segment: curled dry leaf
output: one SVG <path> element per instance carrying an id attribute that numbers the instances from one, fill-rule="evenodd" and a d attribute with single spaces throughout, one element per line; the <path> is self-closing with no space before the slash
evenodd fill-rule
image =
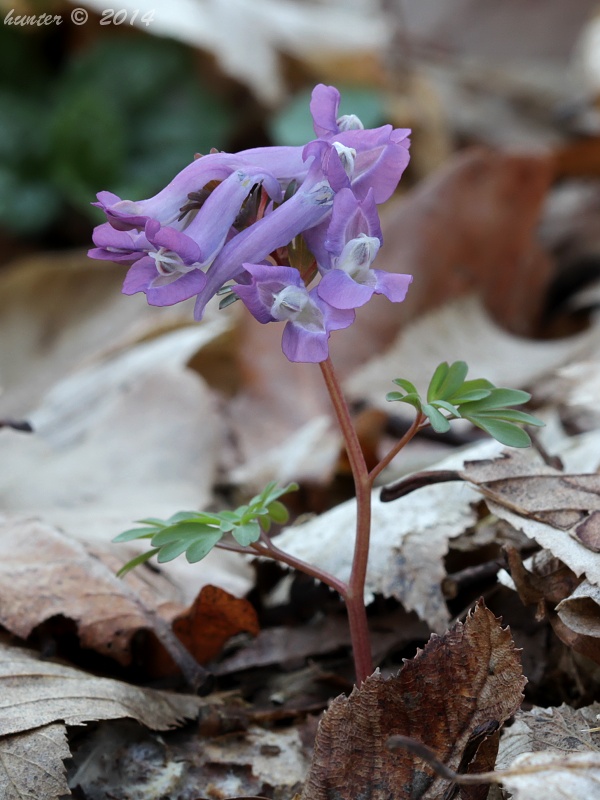
<path id="1" fill-rule="evenodd" d="M 501 724 L 520 707 L 524 684 L 519 657 L 507 628 L 503 628 L 491 612 L 480 602 L 464 623 L 460 623 L 441 637 L 434 635 L 413 660 L 407 661 L 397 676 L 385 680 L 378 672 L 371 676 L 347 698 L 342 696 L 335 699 L 319 725 L 312 765 L 301 800 L 322 800 L 338 796 L 350 800 L 371 796 L 401 800 L 443 800 L 449 781 L 436 777 L 432 769 L 406 752 L 392 754 L 385 746 L 390 736 L 400 734 L 417 740 L 432 748 L 451 769 L 466 768 L 470 759 L 463 758 L 472 734 L 491 723 Z M 494 751 L 480 768 L 493 768 Z"/>
<path id="2" fill-rule="evenodd" d="M 257 614 L 250 602 L 242 598 L 237 598 L 218 587 L 209 585 L 202 588 L 197 598 L 190 608 L 173 619 L 173 631 L 186 648 L 199 663 L 206 664 L 218 655 L 227 641 L 234 635 L 244 632 L 256 636 L 259 631 Z M 153 676 L 173 674 L 177 671 L 177 667 L 163 648 L 150 654 L 151 663 L 150 672 Z"/>
<path id="3" fill-rule="evenodd" d="M 52 527 L 39 521 L 28 519 L 12 519 L 0 523 L 0 544 L 3 554 L 0 564 L 0 625 L 25 640 L 39 624 L 59 615 L 76 622 L 81 645 L 113 658 L 123 665 L 131 663 L 131 639 L 138 630 L 152 628 L 152 622 L 141 601 L 145 603 L 148 610 L 168 613 L 172 607 L 180 609 L 182 604 L 177 590 L 166 581 L 148 585 L 138 573 L 123 580 L 118 579 L 113 571 L 87 551 L 83 545 Z"/>
<path id="4" fill-rule="evenodd" d="M 112 552 L 98 547 L 91 553 L 80 543 L 52 527 L 33 519 L 0 520 L 0 547 L 5 554 L 0 563 L 0 625 L 25 640 L 40 624 L 59 616 L 75 621 L 81 645 L 128 666 L 132 661 L 132 638 L 143 629 L 154 634 L 144 641 L 138 641 L 138 651 L 145 650 L 144 666 L 151 675 L 172 674 L 176 669 L 166 649 L 173 651 L 170 623 L 174 621 L 174 633 L 198 661 L 206 662 L 215 656 L 231 636 L 241 631 L 258 633 L 256 613 L 248 601 L 234 597 L 218 587 L 205 586 L 189 610 L 185 610 L 183 593 L 159 573 L 142 566 L 121 580 L 115 574 L 123 562 Z M 187 653 L 183 662 L 176 648 L 179 667 L 185 669 Z"/>

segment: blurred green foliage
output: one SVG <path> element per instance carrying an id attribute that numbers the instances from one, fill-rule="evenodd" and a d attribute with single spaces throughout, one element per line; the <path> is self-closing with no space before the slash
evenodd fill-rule
<path id="1" fill-rule="evenodd" d="M 236 121 L 234 110 L 199 81 L 190 50 L 170 40 L 142 36 L 103 38 L 88 49 L 70 55 L 58 69 L 44 56 L 39 37 L 7 25 L 0 27 L 0 226 L 18 236 L 42 235 L 69 208 L 78 210 L 95 222 L 102 222 L 102 215 L 90 205 L 99 190 L 109 190 L 123 197 L 142 198 L 156 193 L 199 152 L 206 153 L 213 147 L 225 148 Z"/>

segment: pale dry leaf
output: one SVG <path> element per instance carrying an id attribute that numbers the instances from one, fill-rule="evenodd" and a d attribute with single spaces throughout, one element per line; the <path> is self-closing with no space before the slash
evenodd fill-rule
<path id="1" fill-rule="evenodd" d="M 292 787 L 302 782 L 306 775 L 309 764 L 305 754 L 298 728 L 280 729 L 270 731 L 252 725 L 244 734 L 243 738 L 233 740 L 223 737 L 223 742 L 218 739 L 206 742 L 203 749 L 209 762 L 228 766 L 235 765 L 249 765 L 254 776 L 263 783 L 275 787 Z"/>
<path id="2" fill-rule="evenodd" d="M 322 800 L 337 796 L 352 800 L 363 797 L 423 800 L 441 800 L 448 787 L 448 781 L 438 778 L 429 767 L 405 751 L 390 752 L 386 746 L 388 737 L 399 734 L 413 738 L 434 750 L 445 764 L 457 770 L 470 737 L 476 730 L 494 730 L 520 707 L 524 683 L 519 656 L 508 632 L 483 604 L 479 603 L 464 624 L 459 623 L 441 637 L 434 635 L 412 661 L 407 660 L 397 676 L 385 679 L 377 672 L 369 678 L 347 698 L 343 695 L 335 699 L 321 721 L 316 740 L 313 760 L 301 800 Z"/>
<path id="3" fill-rule="evenodd" d="M 537 379 L 597 345 L 600 339 L 600 325 L 569 339 L 550 341 L 535 341 L 518 337 L 504 331 L 491 320 L 480 299 L 470 296 L 454 300 L 441 308 L 423 315 L 406 327 L 391 346 L 382 354 L 376 356 L 349 376 L 344 385 L 350 397 L 367 400 L 372 405 L 390 412 L 391 406 L 385 400 L 386 393 L 393 388 L 391 381 L 398 377 L 408 378 L 421 390 L 425 390 L 437 365 L 443 361 L 465 360 L 469 365 L 469 377 L 484 377 L 499 386 L 521 387 L 534 385 Z M 393 406 L 393 413 L 401 414 L 399 403 Z"/>
<path id="4" fill-rule="evenodd" d="M 82 538 L 108 540 L 129 527 L 134 520 L 150 516 L 167 517 L 179 510 L 198 508 L 210 501 L 218 463 L 222 426 L 214 396 L 199 376 L 184 368 L 169 365 L 154 367 L 145 374 L 129 381 L 123 376 L 112 384 L 103 368 L 97 375 L 96 392 L 101 393 L 102 379 L 107 379 L 106 395 L 97 399 L 86 423 L 88 392 L 73 392 L 69 406 L 74 412 L 73 426 L 61 413 L 50 420 L 51 410 L 44 404 L 31 419 L 45 418 L 41 434 L 24 435 L 8 429 L 1 430 L 3 456 L 0 472 L 0 502 L 7 513 L 34 513 Z"/>
<path id="5" fill-rule="evenodd" d="M 435 632 L 445 630 L 449 617 L 440 584 L 445 576 L 443 560 L 448 550 L 448 541 L 476 523 L 477 515 L 469 503 L 477 502 L 477 494 L 465 484 L 458 489 L 442 485 L 431 486 L 393 503 L 380 503 L 378 489 L 372 494 L 372 530 L 369 562 L 365 590 L 365 601 L 371 602 L 375 594 L 397 598 L 407 610 L 414 610 Z M 277 539 L 278 546 L 297 557 L 316 564 L 343 580 L 349 580 L 352 558 L 351 542 L 356 522 L 356 501 L 351 500 L 301 525 L 287 528 Z"/>
<path id="6" fill-rule="evenodd" d="M 68 745 L 65 725 L 52 723 L 33 730 L 0 738 L 0 796 L 5 800 L 24 800 L 24 798 L 35 798 L 39 800 L 59 800 L 69 794 L 69 788 L 66 782 L 64 760 L 71 755 Z"/>
<path id="7" fill-rule="evenodd" d="M 132 718 L 154 730 L 166 730 L 196 716 L 204 701 L 199 698 L 137 687 L 115 680 L 91 676 L 74 668 L 41 659 L 31 651 L 0 644 L 0 683 L 2 690 L 0 701 L 0 736 L 26 732 L 60 720 L 69 725 L 81 725 L 94 720 L 125 718 Z"/>
<path id="8" fill-rule="evenodd" d="M 562 600 L 555 609 L 563 623 L 577 634 L 600 638 L 600 587 L 584 580 L 570 595 Z"/>
<path id="9" fill-rule="evenodd" d="M 504 777 L 503 784 L 512 794 L 513 800 L 527 800 L 543 796 L 544 800 L 582 800 L 582 798 L 594 798 L 600 796 L 600 753 L 574 753 L 567 755 L 561 752 L 548 752 L 526 753 L 518 756 L 511 765 L 511 774 Z"/>
<path id="10" fill-rule="evenodd" d="M 190 325 L 192 313 L 188 303 L 164 309 L 148 307 L 141 297 L 126 297 L 119 292 L 123 278 L 123 267 L 107 263 L 100 265 L 91 261 L 81 252 L 49 256 L 38 256 L 21 260 L 4 268 L 0 277 L 0 384 L 3 390 L 0 396 L 1 415 L 21 418 L 35 408 L 50 388 L 68 374 L 112 353 L 118 352 L 163 332 Z"/>
<path id="11" fill-rule="evenodd" d="M 600 711 L 600 703 L 595 703 L 587 707 L 576 709 L 564 704 L 556 708 L 542 708 L 535 706 L 526 711 L 518 711 L 513 724 L 503 732 L 500 742 L 498 758 L 496 766 L 499 770 L 508 768 L 517 756 L 527 753 L 550 751 L 558 751 L 563 754 L 579 752 L 593 752 L 600 754 L 599 738 L 597 733 L 589 730 L 598 727 L 598 715 Z"/>

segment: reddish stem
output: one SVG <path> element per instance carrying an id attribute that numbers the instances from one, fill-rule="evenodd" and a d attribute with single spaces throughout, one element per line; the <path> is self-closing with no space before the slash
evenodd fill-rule
<path id="1" fill-rule="evenodd" d="M 364 596 L 369 551 L 371 519 L 371 497 L 372 483 L 356 431 L 344 395 L 330 359 L 328 357 L 320 366 L 344 439 L 347 453 L 354 480 L 357 508 L 356 534 L 353 559 L 350 579 L 345 591 L 341 593 L 346 603 L 355 663 L 357 685 L 361 684 L 373 671 L 371 651 Z"/>

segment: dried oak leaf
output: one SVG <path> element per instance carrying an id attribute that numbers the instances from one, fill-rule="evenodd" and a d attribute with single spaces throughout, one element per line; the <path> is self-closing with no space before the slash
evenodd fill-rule
<path id="1" fill-rule="evenodd" d="M 320 723 L 312 765 L 300 800 L 356 800 L 367 797 L 373 800 L 442 800 L 449 786 L 448 781 L 437 777 L 430 767 L 406 752 L 392 753 L 385 748 L 388 737 L 398 734 L 411 737 L 432 748 L 451 769 L 466 767 L 464 754 L 473 733 L 492 723 L 501 724 L 520 707 L 524 683 L 519 656 L 509 632 L 480 601 L 464 623 L 459 623 L 443 636 L 433 635 L 427 645 L 394 677 L 386 679 L 376 672 L 347 698 L 343 695 L 335 699 Z M 477 769 L 491 769 L 496 752 L 488 752 L 488 758 Z"/>

